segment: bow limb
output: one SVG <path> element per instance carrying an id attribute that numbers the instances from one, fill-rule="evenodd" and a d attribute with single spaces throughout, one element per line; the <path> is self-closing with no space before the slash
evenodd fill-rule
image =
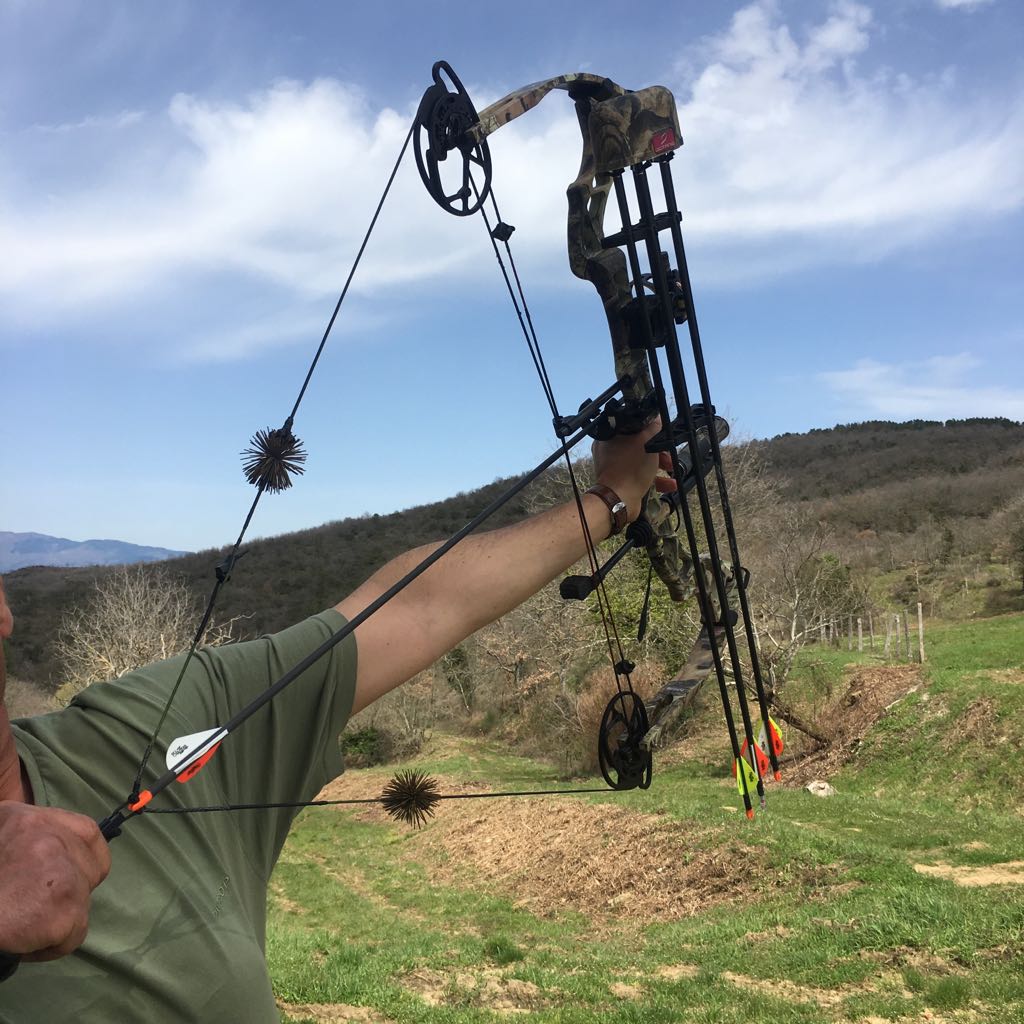
<path id="1" fill-rule="evenodd" d="M 467 133 L 475 143 L 480 143 L 499 128 L 525 113 L 540 103 L 552 90 L 562 90 L 571 93 L 585 90 L 589 93 L 606 98 L 616 95 L 624 95 L 627 90 L 605 77 L 581 72 L 565 74 L 527 85 L 507 95 L 489 106 L 480 114 L 478 123 L 469 129 Z"/>

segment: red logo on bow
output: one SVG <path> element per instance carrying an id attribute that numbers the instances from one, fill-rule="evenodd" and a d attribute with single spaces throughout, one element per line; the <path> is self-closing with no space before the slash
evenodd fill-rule
<path id="1" fill-rule="evenodd" d="M 653 134 L 651 141 L 651 147 L 654 154 L 660 154 L 675 147 L 676 143 L 676 138 L 674 130 L 669 129 Z"/>

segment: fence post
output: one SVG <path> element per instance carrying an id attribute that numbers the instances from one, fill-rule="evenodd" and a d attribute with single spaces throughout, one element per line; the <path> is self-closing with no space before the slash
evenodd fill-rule
<path id="1" fill-rule="evenodd" d="M 859 653 L 863 651 L 863 637 L 862 618 L 858 616 L 857 621 L 857 649 Z"/>
<path id="2" fill-rule="evenodd" d="M 890 657 L 891 638 L 892 614 L 887 612 L 885 617 L 886 621 L 886 634 L 884 646 L 884 655 L 887 661 Z"/>
<path id="3" fill-rule="evenodd" d="M 917 602 L 918 626 L 918 637 L 919 661 L 922 665 L 925 661 L 924 629 L 923 616 L 923 607 L 921 602 Z"/>
<path id="4" fill-rule="evenodd" d="M 904 635 L 906 654 L 906 660 L 911 662 L 911 650 L 909 624 L 910 616 L 909 610 L 905 610 L 903 623 L 904 629 Z"/>

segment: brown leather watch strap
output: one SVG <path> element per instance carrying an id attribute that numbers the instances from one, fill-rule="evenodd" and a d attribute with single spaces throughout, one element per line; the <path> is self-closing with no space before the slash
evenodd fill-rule
<path id="1" fill-rule="evenodd" d="M 626 525 L 628 517 L 628 511 L 625 504 L 613 489 L 603 484 L 596 484 L 588 489 L 586 493 L 597 495 L 608 507 L 612 522 L 610 536 L 614 536 L 622 532 Z"/>

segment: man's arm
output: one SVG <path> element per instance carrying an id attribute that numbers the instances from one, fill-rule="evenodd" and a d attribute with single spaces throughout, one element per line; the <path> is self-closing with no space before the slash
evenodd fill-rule
<path id="1" fill-rule="evenodd" d="M 476 630 L 514 609 L 584 555 L 587 551 L 574 501 L 554 508 L 509 527 L 469 536 L 357 629 L 358 675 L 353 714 L 428 666 Z M 654 422 L 642 433 L 594 445 L 596 477 L 625 501 L 630 522 L 638 516 L 645 495 L 659 468 L 659 456 L 646 453 L 643 444 L 660 426 Z M 335 608 L 351 619 L 438 546 L 433 543 L 406 553 L 389 562 Z M 612 524 L 608 506 L 594 494 L 583 495 L 583 509 L 595 544 L 609 536 Z"/>

